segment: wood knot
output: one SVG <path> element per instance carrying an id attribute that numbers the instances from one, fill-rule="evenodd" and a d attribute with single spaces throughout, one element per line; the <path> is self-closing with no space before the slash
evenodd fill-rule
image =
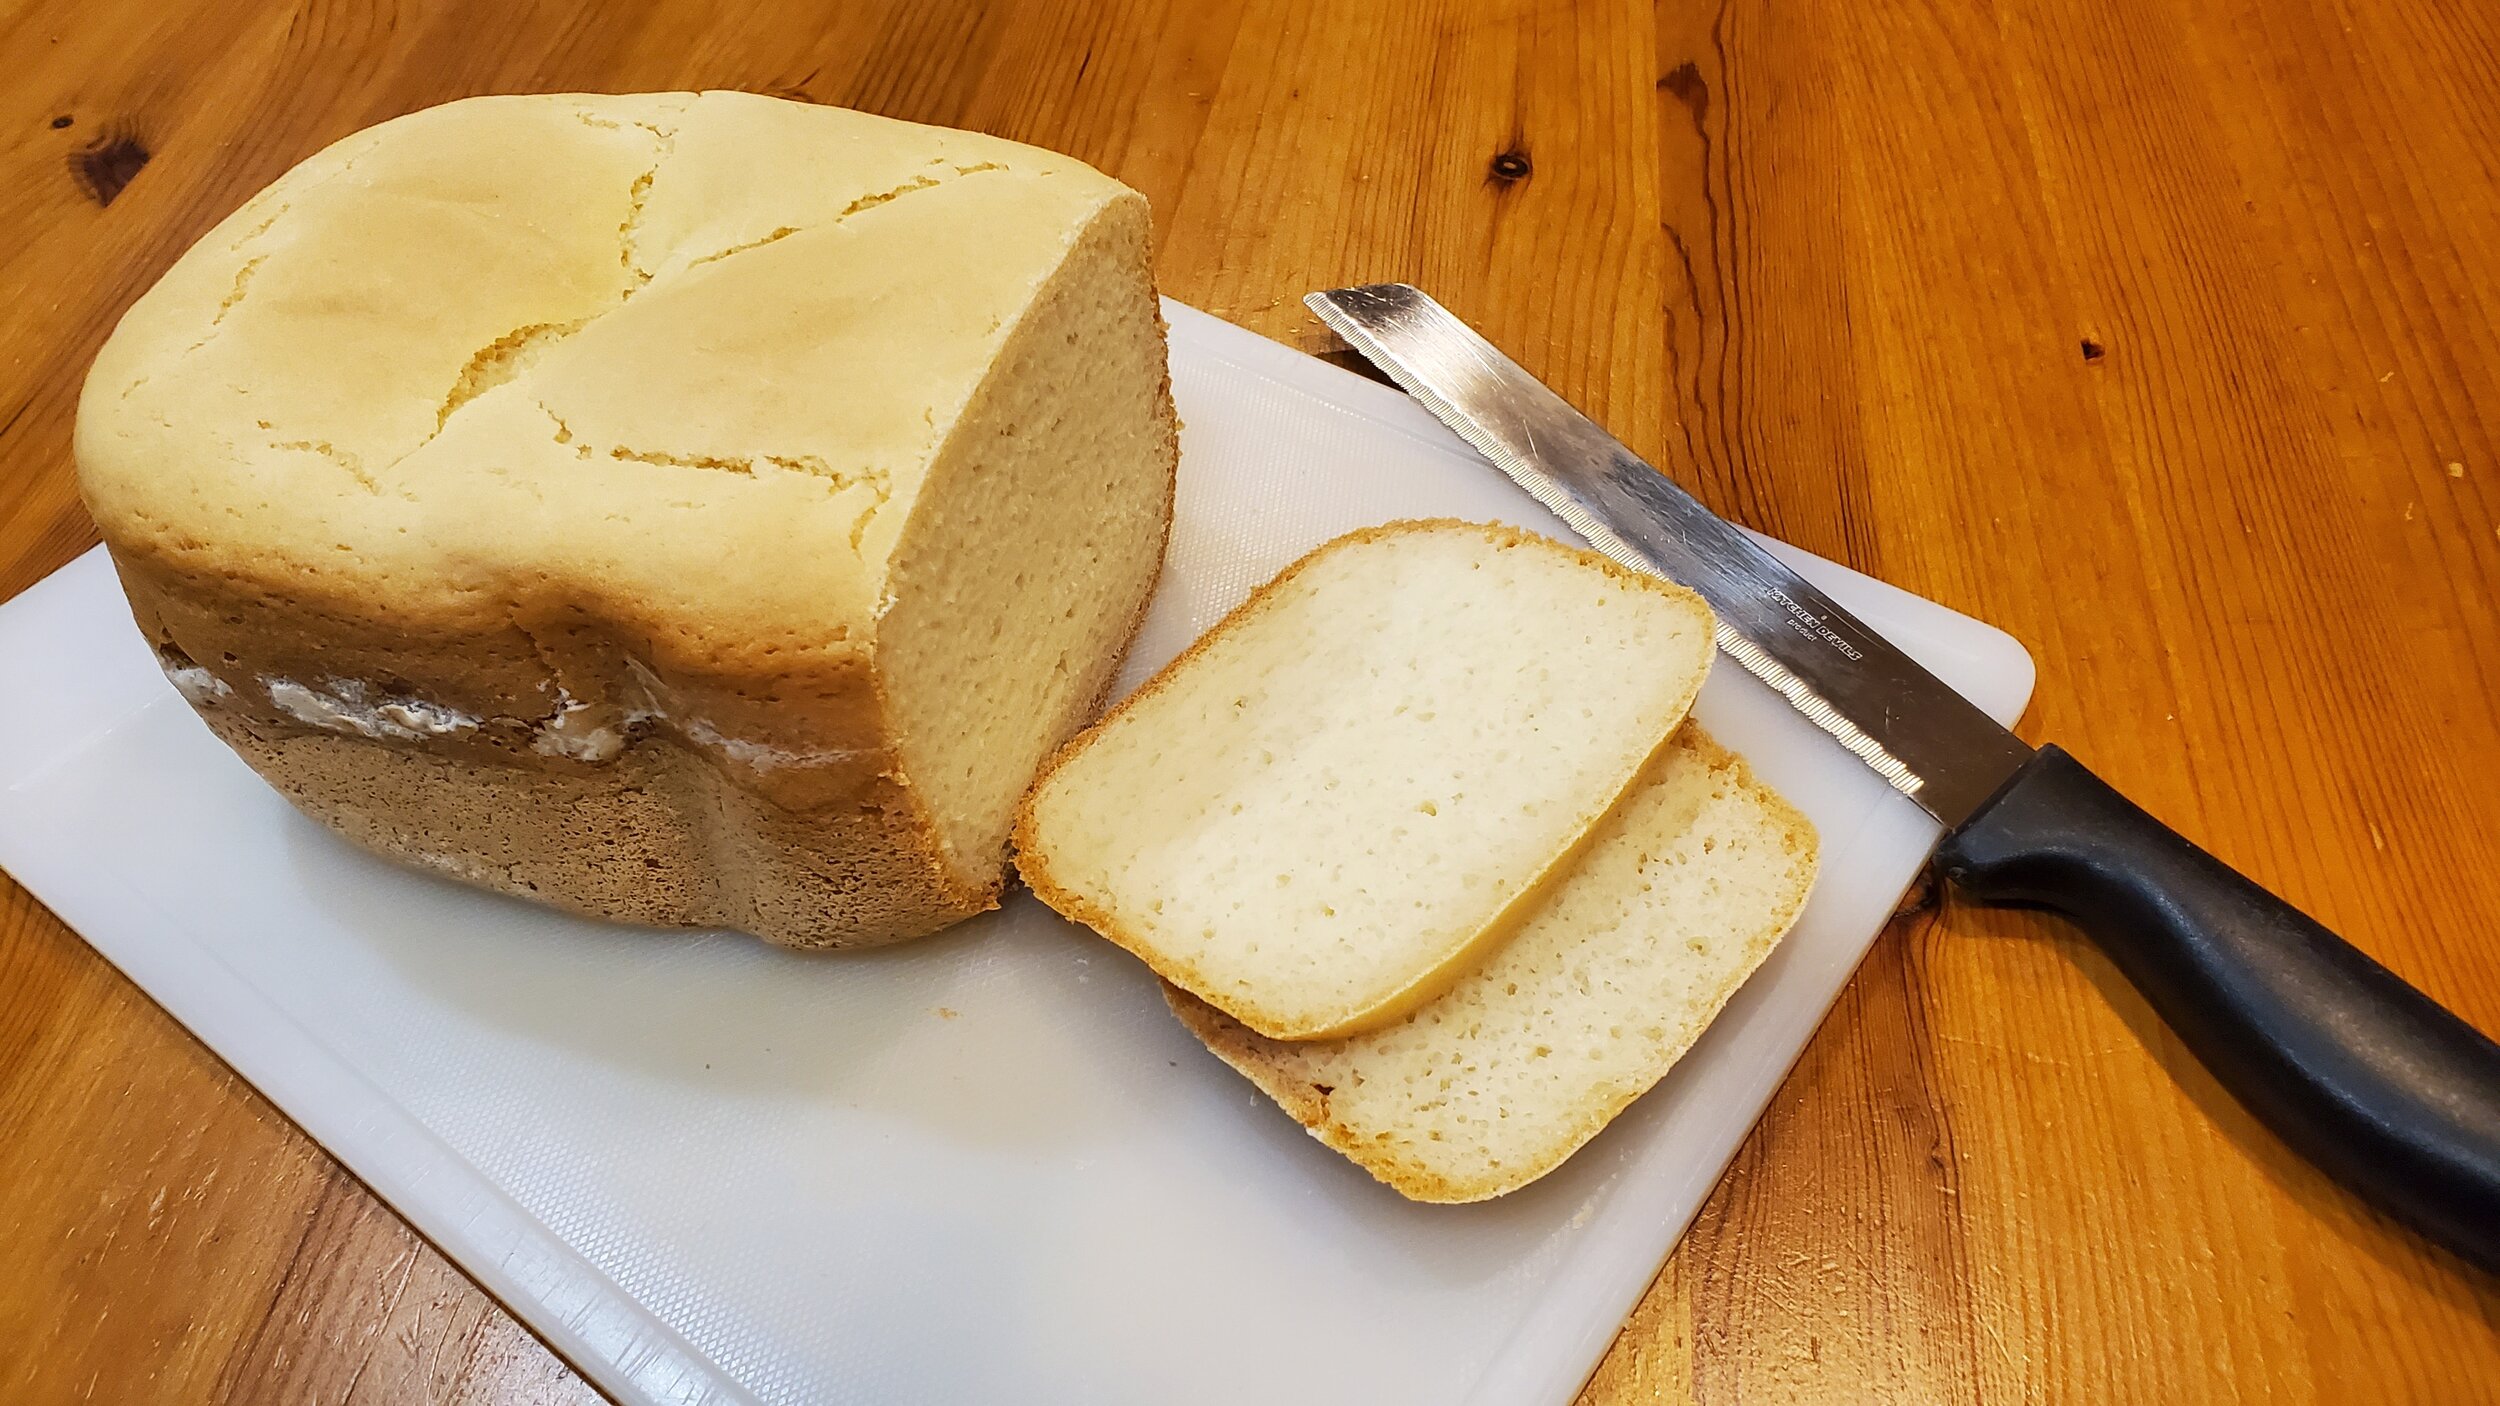
<path id="1" fill-rule="evenodd" d="M 1687 60 L 1659 78 L 1655 85 L 1657 89 L 1668 93 L 1688 109 L 1697 128 L 1706 121 L 1710 98 L 1710 89 L 1695 63 Z"/>
<path id="2" fill-rule="evenodd" d="M 74 119 L 70 114 L 60 114 L 50 119 L 49 126 L 54 130 L 65 129 L 73 125 Z"/>
<path id="3" fill-rule="evenodd" d="M 108 133 L 78 150 L 70 158 L 71 173 L 86 195 L 100 207 L 108 207 L 150 161 L 152 153 L 133 136 Z"/>
<path id="4" fill-rule="evenodd" d="M 1513 147 L 1499 152 L 1492 158 L 1489 168 L 1489 181 L 1501 186 L 1513 185 L 1528 178 L 1533 172 L 1532 162 L 1524 149 Z"/>
<path id="5" fill-rule="evenodd" d="M 2080 347 L 2082 358 L 2088 363 L 2096 362 L 2102 359 L 2106 353 L 2105 347 L 2098 341 L 2088 337 L 2081 340 Z"/>

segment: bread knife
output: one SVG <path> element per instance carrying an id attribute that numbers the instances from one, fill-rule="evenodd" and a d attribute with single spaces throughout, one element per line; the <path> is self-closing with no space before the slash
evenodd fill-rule
<path id="1" fill-rule="evenodd" d="M 2500 1046 L 2319 924 L 2155 819 L 2054 744 L 2030 747 L 1621 444 L 1420 290 L 1400 283 L 1312 292 L 1305 303 L 1353 348 L 1606 556 L 1697 590 L 1717 612 L 1717 647 L 1945 827 L 1932 863 L 1957 893 L 1982 904 L 2047 909 L 2070 919 L 2096 943 L 2221 1084 L 2289 1146 L 2370 1203 L 2479 1266 L 2500 1271 Z"/>

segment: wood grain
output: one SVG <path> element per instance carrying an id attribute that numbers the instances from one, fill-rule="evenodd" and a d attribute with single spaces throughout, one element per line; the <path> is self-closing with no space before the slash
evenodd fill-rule
<path id="1" fill-rule="evenodd" d="M 384 116 L 475 91 L 737 86 L 980 128 L 1074 152 L 1144 189 L 1157 208 L 1167 291 L 1265 333 L 1314 345 L 1296 299 L 1307 288 L 1387 276 L 1418 280 L 1729 515 L 2008 627 L 2044 664 L 2027 735 L 2050 736 L 2487 1030 L 2500 1029 L 2500 631 L 2500 12 L 2476 0 L 2040 0 L 2033 4 L 1220 0 L 549 5 L 12 0 L 0 16 L 0 596 L 24 588 L 92 542 L 67 467 L 80 373 L 118 311 L 221 213 L 319 145 Z M 1945 906 L 1889 930 L 1586 1391 L 1585 1402 L 2103 1401 L 2432 1402 L 2500 1400 L 2500 1285 L 2389 1227 L 2284 1154 L 2199 1071 L 2102 960 L 2054 924 Z M 562 1366 L 22 892 L 0 889 L 0 1400 L 554 1402 L 595 1399 Z"/>

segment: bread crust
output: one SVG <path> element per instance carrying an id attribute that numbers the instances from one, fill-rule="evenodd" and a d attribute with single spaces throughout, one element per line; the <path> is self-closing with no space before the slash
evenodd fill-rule
<path id="1" fill-rule="evenodd" d="M 1200 996 L 1213 984 L 1200 970 L 1130 929 L 1113 910 L 1069 884 L 1056 873 L 1036 828 L 1035 805 L 1053 777 L 1133 708 L 1154 697 L 1219 637 L 1264 612 L 1297 577 L 1333 551 L 1419 532 L 1467 531 L 1503 548 L 1527 546 L 1558 551 L 1618 581 L 1695 608 L 1706 622 L 1715 618 L 1701 595 L 1671 581 L 1634 571 L 1601 554 L 1503 524 L 1471 522 L 1453 518 L 1403 519 L 1351 531 L 1312 549 L 1254 591 L 1147 682 L 1063 746 L 1047 764 L 1018 809 L 1012 844 L 1017 874 L 1046 905 L 1133 953 L 1166 982 Z M 1670 728 L 1626 775 L 1607 805 L 1595 811 L 1589 824 L 1481 928 L 1435 966 L 1374 1005 L 1321 1025 L 1307 1025 L 1277 1012 L 1236 1004 L 1227 1013 L 1268 1038 L 1287 1040 L 1334 1039 L 1390 1024 L 1439 996 L 1507 937 L 1560 875 L 1566 873 L 1601 827 L 1611 808 L 1668 746 L 1676 729 Z M 1679 723 L 1697 696 L 1713 654 L 1705 654 L 1705 666 L 1675 712 Z"/>

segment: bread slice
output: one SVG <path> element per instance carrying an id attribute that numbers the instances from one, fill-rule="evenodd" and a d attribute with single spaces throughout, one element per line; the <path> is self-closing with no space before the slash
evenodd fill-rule
<path id="1" fill-rule="evenodd" d="M 1346 1034 L 1395 1019 L 1435 995 L 1506 929 L 1548 874 L 1564 864 L 1686 714 L 1712 658 L 1712 614 L 1696 594 L 1573 548 L 1508 528 L 1439 521 L 1362 530 L 1320 548 L 1281 574 L 1061 756 L 1024 805 L 1017 840 L 1019 870 L 1044 901 L 1137 954 L 1160 974 L 1268 1036 L 1293 1040 Z"/>
<path id="2" fill-rule="evenodd" d="M 1014 811 L 1043 763 L 1098 707 L 1156 580 L 1172 499 L 1177 445 L 1143 198 L 1074 159 L 995 138 L 739 92 L 476 97 L 358 132 L 295 168 L 204 237 L 125 315 L 88 376 L 75 435 L 81 485 L 144 631 L 211 728 L 302 809 L 384 855 L 599 916 L 648 924 L 737 926 L 795 946 L 907 939 L 996 904 Z"/>
<path id="3" fill-rule="evenodd" d="M 1817 839 L 1808 821 L 1696 728 L 1687 726 L 1510 939 L 1439 998 L 1390 1027 L 1338 1040 L 1296 1043 L 1269 1040 L 1169 985 L 1166 998 L 1188 1028 L 1319 1138 L 1407 1197 L 1430 1202 L 1472 1202 L 1512 1191 L 1557 1167 L 1669 1070 L 1791 926 L 1806 899 L 1816 867 Z"/>

